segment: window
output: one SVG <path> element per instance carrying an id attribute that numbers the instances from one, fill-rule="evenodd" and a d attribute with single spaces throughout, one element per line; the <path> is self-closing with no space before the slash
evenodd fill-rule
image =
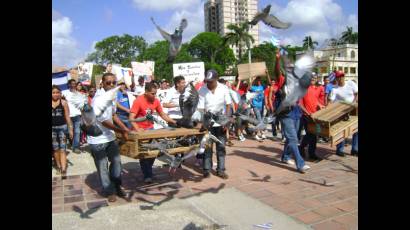
<path id="1" fill-rule="evenodd" d="M 337 57 L 341 57 L 341 54 L 339 53 L 337 53 Z"/>
<path id="2" fill-rule="evenodd" d="M 344 73 L 347 74 L 348 72 L 348 67 L 344 67 Z"/>
<path id="3" fill-rule="evenodd" d="M 354 67 L 350 67 L 350 73 L 352 74 L 356 74 L 356 68 Z"/>
<path id="4" fill-rule="evenodd" d="M 355 57 L 355 51 L 352 50 L 351 53 L 351 58 L 354 59 Z"/>
<path id="5" fill-rule="evenodd" d="M 344 70 L 342 69 L 344 68 L 339 66 L 338 69 L 340 71 Z"/>
<path id="6" fill-rule="evenodd" d="M 321 67 L 320 69 L 320 73 L 327 73 L 327 67 Z"/>

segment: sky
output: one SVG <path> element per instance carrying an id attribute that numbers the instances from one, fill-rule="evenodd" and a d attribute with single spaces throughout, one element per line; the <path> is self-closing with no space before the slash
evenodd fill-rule
<path id="1" fill-rule="evenodd" d="M 109 36 L 127 34 L 134 36 L 141 35 L 149 44 L 163 39 L 152 23 L 150 17 L 154 18 L 157 24 L 171 33 L 179 24 L 182 18 L 187 18 L 188 26 L 183 35 L 183 42 L 187 42 L 197 34 L 204 31 L 204 13 L 203 6 L 206 0 L 52 0 L 52 65 L 71 67 L 84 60 L 87 54 L 94 51 L 94 44 Z M 279 30 L 268 27 L 261 22 L 259 26 L 259 42 L 269 41 L 272 35 L 282 40 L 285 45 L 301 45 L 304 37 L 309 35 L 320 44 L 326 39 L 338 36 L 350 25 L 356 32 L 358 28 L 358 0 L 258 0 L 258 10 L 263 9 L 268 3 L 272 5 L 270 13 L 274 15 L 284 22 L 291 22 L 292 26 L 285 30 Z"/>

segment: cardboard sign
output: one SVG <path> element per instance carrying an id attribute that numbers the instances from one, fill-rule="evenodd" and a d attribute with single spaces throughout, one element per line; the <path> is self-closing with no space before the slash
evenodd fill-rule
<path id="1" fill-rule="evenodd" d="M 189 83 L 187 82 L 193 81 L 194 84 L 198 82 L 200 82 L 204 80 L 205 74 L 204 62 L 193 62 L 191 63 L 183 63 L 173 64 L 173 77 L 180 76 L 180 75 L 184 77 L 186 82 Z"/>
<path id="2" fill-rule="evenodd" d="M 266 66 L 265 62 L 258 62 L 256 63 L 246 64 L 242 64 L 238 65 L 238 71 L 239 79 L 242 80 L 246 80 L 252 77 L 261 76 L 266 76 L 265 69 L 266 71 Z"/>
<path id="3" fill-rule="evenodd" d="M 227 81 L 232 84 L 235 80 L 235 77 L 237 76 L 221 76 L 218 78 L 223 79 Z"/>
<path id="4" fill-rule="evenodd" d="M 78 66 L 78 82 L 80 82 L 84 85 L 90 85 L 91 83 L 91 79 L 93 68 L 93 63 L 89 62 L 85 62 L 87 63 L 80 63 Z"/>
<path id="5" fill-rule="evenodd" d="M 147 63 L 139 62 L 131 62 L 132 68 L 132 70 L 135 76 L 153 76 L 154 62 Z"/>
<path id="6" fill-rule="evenodd" d="M 112 70 L 112 72 L 116 75 L 117 81 L 124 81 L 125 83 L 128 87 L 132 84 L 131 80 L 132 74 L 132 70 L 131 68 L 127 68 L 115 65 L 113 65 Z M 136 79 L 134 79 L 134 83 L 138 84 L 136 82 L 138 78 Z M 98 84 L 97 81 L 96 83 Z"/>

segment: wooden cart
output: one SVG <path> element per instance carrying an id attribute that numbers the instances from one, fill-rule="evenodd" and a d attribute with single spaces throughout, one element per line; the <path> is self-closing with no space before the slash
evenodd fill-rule
<path id="1" fill-rule="evenodd" d="M 155 157 L 159 154 L 159 150 L 149 150 L 142 147 L 141 144 L 145 143 L 149 143 L 152 139 L 161 139 L 165 138 L 174 139 L 185 136 L 190 136 L 194 135 L 199 137 L 199 141 L 201 136 L 205 134 L 205 132 L 201 132 L 197 129 L 176 128 L 172 130 L 170 129 L 148 130 L 141 132 L 137 132 L 129 135 L 129 140 L 124 143 L 120 143 L 120 154 L 136 159 L 151 158 Z M 188 146 L 184 147 L 179 147 L 168 149 L 168 152 L 171 154 L 184 153 L 192 148 Z M 121 140 L 121 134 L 117 133 L 117 138 Z M 198 144 L 193 146 L 200 146 Z"/>
<path id="2" fill-rule="evenodd" d="M 331 146 L 336 145 L 341 142 L 346 138 L 351 136 L 358 131 L 358 109 L 357 104 L 350 104 L 337 102 L 330 105 L 323 109 L 318 111 L 310 116 L 314 119 L 314 123 L 313 121 L 308 122 L 308 131 L 317 135 L 323 137 L 329 138 Z"/>

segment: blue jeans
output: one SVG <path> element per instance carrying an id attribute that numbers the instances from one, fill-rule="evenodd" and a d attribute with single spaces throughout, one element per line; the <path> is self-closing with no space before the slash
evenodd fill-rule
<path id="1" fill-rule="evenodd" d="M 253 110 L 257 120 L 260 122 L 262 119 L 262 117 L 263 109 L 259 109 L 255 107 L 253 107 Z"/>
<path id="2" fill-rule="evenodd" d="M 73 124 L 73 133 L 72 148 L 73 150 L 78 149 L 79 149 L 80 145 L 80 128 L 81 116 L 79 115 L 77 116 L 71 117 L 71 120 Z"/>
<path id="3" fill-rule="evenodd" d="M 313 156 L 313 157 L 317 156 L 315 154 L 317 143 L 317 138 L 316 134 L 315 134 L 308 132 L 308 119 L 304 114 L 301 118 L 301 121 L 305 130 L 306 134 L 303 138 L 300 146 L 302 149 L 308 146 L 308 152 L 309 156 Z"/>
<path id="4" fill-rule="evenodd" d="M 128 115 L 122 114 L 118 114 L 117 112 L 117 115 L 119 118 L 124 124 L 127 128 L 132 129 L 132 126 L 130 122 L 129 123 L 129 119 Z"/>
<path id="5" fill-rule="evenodd" d="M 353 133 L 352 142 L 352 149 L 350 150 L 357 152 L 358 152 L 358 133 L 357 131 L 354 135 Z M 345 143 L 345 140 L 344 140 L 336 146 L 336 153 L 338 153 L 343 152 Z"/>
<path id="6" fill-rule="evenodd" d="M 140 159 L 139 161 L 141 169 L 141 170 L 143 174 L 144 179 L 151 178 L 152 178 L 153 174 L 153 172 L 152 167 L 154 163 L 156 158 L 155 157 L 153 158 Z M 149 128 L 151 129 L 146 129 L 149 130 L 153 130 L 153 128 Z"/>
<path id="7" fill-rule="evenodd" d="M 224 172 L 225 170 L 225 159 L 226 151 L 225 147 L 226 137 L 225 132 L 223 132 L 223 127 L 219 126 L 221 127 L 211 127 L 210 132 L 224 144 L 216 143 L 217 167 L 217 172 Z M 204 155 L 203 168 L 204 166 L 204 172 L 210 172 L 212 168 L 213 164 L 212 160 L 213 150 L 213 143 L 210 148 L 206 148 Z"/>
<path id="8" fill-rule="evenodd" d="M 101 144 L 90 144 L 91 152 L 93 156 L 97 171 L 99 177 L 103 188 L 103 192 L 107 195 L 115 194 L 117 186 L 121 186 L 121 172 L 122 168 L 121 164 L 121 160 L 119 152 L 119 147 L 115 141 L 105 143 Z M 108 161 L 110 164 L 108 168 Z"/>
<path id="9" fill-rule="evenodd" d="M 292 152 L 295 158 L 296 164 L 297 170 L 302 169 L 305 164 L 304 160 L 303 159 L 300 154 L 298 146 L 297 129 L 298 131 L 300 121 L 290 118 L 289 114 L 281 118 L 282 126 L 286 140 L 283 153 L 282 156 L 282 161 L 286 161 L 290 159 L 290 155 Z"/>

